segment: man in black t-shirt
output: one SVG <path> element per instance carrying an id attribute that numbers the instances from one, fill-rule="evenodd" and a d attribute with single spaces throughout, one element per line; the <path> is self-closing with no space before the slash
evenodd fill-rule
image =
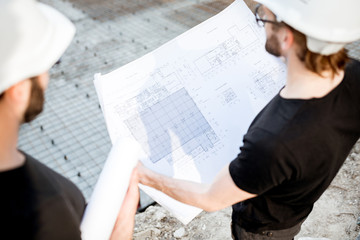
<path id="1" fill-rule="evenodd" d="M 38 3 L 33 0 L 0 0 L 0 30 L 1 34 L 0 43 L 0 192 L 0 239 L 81 239 L 80 224 L 85 207 L 85 199 L 77 187 L 71 182 L 23 152 L 17 149 L 18 132 L 21 124 L 33 120 L 42 110 L 44 99 L 44 92 L 48 83 L 48 71 L 54 63 L 58 60 L 72 40 L 75 30 L 73 24 L 64 16 L 54 9 L 44 4 Z M 136 174 L 133 174 L 130 186 L 112 233 L 111 239 L 131 239 L 134 223 L 134 218 L 139 197 Z"/>
<path id="2" fill-rule="evenodd" d="M 345 4 L 335 0 L 306 1 L 302 0 L 257 0 L 265 5 L 256 6 L 255 15 L 258 24 L 265 27 L 267 39 L 265 47 L 268 52 L 285 59 L 287 67 L 286 85 L 264 108 L 253 121 L 243 139 L 243 144 L 236 159 L 222 169 L 211 185 L 206 185 L 172 179 L 153 172 L 138 164 L 140 182 L 155 188 L 182 202 L 210 211 L 214 211 L 233 205 L 232 224 L 233 239 L 292 239 L 300 230 L 301 225 L 311 211 L 315 202 L 327 188 L 343 163 L 351 149 L 360 136 L 360 62 L 348 59 L 344 44 L 360 39 L 360 15 L 356 12 L 360 7 L 360 2 L 356 0 L 349 1 Z"/>

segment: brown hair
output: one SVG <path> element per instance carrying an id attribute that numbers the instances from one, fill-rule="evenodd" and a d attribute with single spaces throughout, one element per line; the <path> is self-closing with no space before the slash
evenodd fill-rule
<path id="1" fill-rule="evenodd" d="M 3 98 L 4 94 L 4 93 L 3 91 L 0 95 L 0 100 Z"/>
<path id="2" fill-rule="evenodd" d="M 347 50 L 344 48 L 337 52 L 338 53 L 332 54 L 327 56 L 312 52 L 307 48 L 306 43 L 306 36 L 298 31 L 291 28 L 294 35 L 294 40 L 298 46 L 297 55 L 300 60 L 305 63 L 306 68 L 311 71 L 321 75 L 323 71 L 328 71 L 330 70 L 333 76 L 339 72 L 339 71 L 344 70 L 345 66 L 349 59 L 347 54 Z"/>
<path id="3" fill-rule="evenodd" d="M 24 122 L 26 123 L 31 121 L 36 118 L 36 116 L 42 112 L 44 103 L 44 92 L 39 83 L 39 77 L 37 76 L 35 77 L 31 77 L 30 80 L 32 85 L 31 86 L 31 94 L 29 104 L 24 114 Z"/>
<path id="4" fill-rule="evenodd" d="M 321 76 L 324 71 L 330 71 L 333 77 L 340 71 L 345 69 L 346 63 L 350 60 L 347 54 L 347 50 L 344 48 L 337 52 L 338 53 L 332 54 L 327 56 L 312 52 L 307 48 L 306 43 L 306 36 L 285 23 L 282 22 L 282 25 L 277 25 L 273 24 L 274 31 L 280 27 L 278 26 L 284 26 L 289 28 L 293 33 L 295 42 L 298 46 L 297 53 L 298 58 L 304 63 L 306 68 L 311 71 Z"/>

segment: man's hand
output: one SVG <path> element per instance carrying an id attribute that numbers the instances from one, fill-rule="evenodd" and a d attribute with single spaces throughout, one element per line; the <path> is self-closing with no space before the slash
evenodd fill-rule
<path id="1" fill-rule="evenodd" d="M 147 168 L 139 161 L 136 167 L 137 170 L 139 183 L 143 184 L 144 185 L 152 187 L 158 190 L 162 191 L 162 189 L 160 185 L 162 183 L 158 180 L 156 180 L 162 176 L 154 172 Z"/>
<path id="2" fill-rule="evenodd" d="M 113 240 L 127 240 L 132 239 L 133 232 L 136 212 L 138 206 L 139 200 L 138 178 L 137 169 L 135 168 L 132 173 L 128 190 L 119 213 L 112 233 L 110 239 Z"/>

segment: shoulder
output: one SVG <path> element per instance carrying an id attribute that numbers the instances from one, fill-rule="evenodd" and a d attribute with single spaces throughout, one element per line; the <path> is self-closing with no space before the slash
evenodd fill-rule
<path id="1" fill-rule="evenodd" d="M 51 169 L 45 165 L 28 154 L 24 153 L 26 159 L 25 164 L 25 168 L 32 180 L 36 184 L 41 182 L 41 185 L 36 185 L 36 190 L 43 191 L 54 191 L 56 192 L 65 190 L 70 187 L 71 189 L 74 187 L 79 191 L 75 185 L 68 179 Z"/>
<path id="2" fill-rule="evenodd" d="M 282 159 L 287 159 L 291 155 L 284 143 L 285 136 L 287 135 L 286 132 L 287 127 L 285 126 L 277 127 L 279 126 L 273 127 L 278 129 L 253 128 L 249 129 L 248 133 L 244 137 L 243 144 L 240 148 L 241 152 L 239 153 L 238 158 L 251 158 L 253 163 L 257 162 L 262 165 L 270 165 Z"/>
<path id="3" fill-rule="evenodd" d="M 33 188 L 40 196 L 61 195 L 65 199 L 71 201 L 71 204 L 79 207 L 86 204 L 83 196 L 81 192 L 73 182 L 51 169 L 32 157 L 24 153 L 26 157 L 25 167 L 33 184 Z"/>
<path id="4" fill-rule="evenodd" d="M 349 71 L 354 72 L 360 74 L 360 61 L 359 61 L 355 59 L 351 59 L 347 65 L 346 66 L 346 71 Z"/>
<path id="5" fill-rule="evenodd" d="M 345 72 L 345 78 L 350 84 L 354 84 L 358 86 L 359 88 L 360 84 L 360 63 L 358 60 L 352 59 L 351 59 L 349 63 L 346 65 Z"/>
<path id="6" fill-rule="evenodd" d="M 278 136 L 269 131 L 262 129 L 255 128 L 248 132 L 244 139 L 244 143 L 239 154 L 230 164 L 229 171 L 234 183 L 241 189 L 251 193 L 260 194 L 280 184 L 294 175 L 294 168 L 296 168 L 296 162 L 291 154 Z"/>
<path id="7" fill-rule="evenodd" d="M 71 239 L 75 239 L 80 238 L 80 233 L 79 229 L 80 223 L 85 207 L 85 200 L 81 192 L 72 182 L 32 157 L 24 153 L 26 157 L 25 167 L 30 184 L 32 200 L 33 198 L 34 217 L 38 223 L 39 227 L 36 235 L 40 239 L 47 239 L 52 238 L 59 239 L 66 236 L 71 236 Z"/>
<path id="8" fill-rule="evenodd" d="M 352 59 L 346 66 L 344 80 L 343 78 L 345 88 L 344 86 L 342 93 L 343 93 L 343 98 L 346 99 L 352 103 L 353 107 L 356 107 L 360 112 L 360 93 L 359 95 L 360 89 L 360 62 L 356 60 Z M 353 103 L 358 103 L 356 104 Z"/>

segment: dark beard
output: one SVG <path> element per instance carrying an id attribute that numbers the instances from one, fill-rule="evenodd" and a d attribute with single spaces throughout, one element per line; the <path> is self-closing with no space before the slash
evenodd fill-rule
<path id="1" fill-rule="evenodd" d="M 44 91 L 41 87 L 38 82 L 38 79 L 39 78 L 35 77 L 30 79 L 32 84 L 31 88 L 31 92 L 29 104 L 24 114 L 24 123 L 27 123 L 33 120 L 42 112 L 44 103 Z"/>
<path id="2" fill-rule="evenodd" d="M 277 57 L 280 57 L 281 55 L 280 48 L 280 44 L 278 40 L 274 34 L 268 39 L 267 40 L 265 46 L 266 51 L 271 54 Z"/>

